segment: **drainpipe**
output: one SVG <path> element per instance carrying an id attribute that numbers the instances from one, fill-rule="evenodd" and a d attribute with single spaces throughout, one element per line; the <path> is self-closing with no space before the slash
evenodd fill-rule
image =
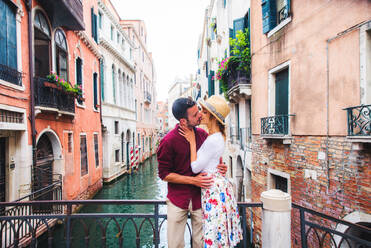
<path id="1" fill-rule="evenodd" d="M 335 36 L 326 40 L 326 158 L 327 176 L 326 174 L 327 179 L 326 192 L 328 194 L 331 196 L 335 195 L 337 192 L 341 191 L 341 189 L 337 189 L 334 193 L 330 194 L 329 194 L 330 182 L 330 174 L 329 157 L 328 159 L 329 151 L 329 89 L 330 91 L 329 84 L 329 45 L 332 41 L 345 35 L 359 28 L 363 25 L 367 23 L 370 23 L 371 21 L 364 21 L 349 28 L 339 33 Z"/>
<path id="2" fill-rule="evenodd" d="M 35 111 L 34 94 L 35 96 L 34 89 L 34 82 L 33 77 L 34 73 L 33 56 L 33 50 L 32 29 L 32 0 L 24 0 L 25 2 L 26 7 L 28 16 L 28 37 L 29 59 L 29 69 L 30 91 L 30 117 L 31 125 L 32 147 L 32 168 L 35 168 L 36 164 L 36 138 L 35 117 Z"/>

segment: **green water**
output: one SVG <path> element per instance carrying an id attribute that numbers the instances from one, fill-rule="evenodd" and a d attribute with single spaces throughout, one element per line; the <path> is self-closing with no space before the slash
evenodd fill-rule
<path id="1" fill-rule="evenodd" d="M 129 175 L 125 175 L 113 183 L 105 185 L 93 199 L 143 199 L 166 200 L 167 188 L 166 183 L 160 180 L 157 173 L 157 161 L 154 156 L 143 164 L 136 173 Z M 102 226 L 107 227 L 106 242 L 107 247 L 119 247 L 119 240 L 117 237 L 118 230 L 114 221 L 106 219 L 101 219 L 101 226 L 95 221 L 84 218 L 83 223 L 78 221 L 74 221 L 72 233 L 73 238 L 72 243 L 72 247 L 102 247 Z M 99 206 L 85 206 L 78 212 L 83 213 L 153 213 L 153 206 L 127 205 L 101 205 Z M 128 222 L 123 233 L 123 247 L 136 247 L 136 232 L 133 224 Z M 140 233 L 140 247 L 153 247 L 153 233 L 149 223 L 145 222 Z M 53 247 L 65 247 L 64 237 L 64 225 L 57 225 L 54 232 Z M 166 242 L 166 220 L 161 229 L 160 236 L 160 247 L 167 247 Z M 160 213 L 166 214 L 166 207 L 165 205 L 160 208 Z M 117 223 L 122 226 L 125 219 L 117 219 Z M 85 239 L 85 232 L 89 233 L 89 240 Z M 138 223 L 138 228 L 143 219 L 139 219 L 135 221 Z M 38 247 L 45 247 L 45 240 Z"/>

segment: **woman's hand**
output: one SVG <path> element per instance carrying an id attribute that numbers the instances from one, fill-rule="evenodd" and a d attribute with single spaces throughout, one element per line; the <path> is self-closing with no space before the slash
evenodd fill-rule
<path id="1" fill-rule="evenodd" d="M 188 127 L 181 125 L 179 127 L 179 134 L 183 136 L 188 142 L 192 144 L 193 143 L 195 143 L 195 134 L 193 129 L 189 129 Z"/>

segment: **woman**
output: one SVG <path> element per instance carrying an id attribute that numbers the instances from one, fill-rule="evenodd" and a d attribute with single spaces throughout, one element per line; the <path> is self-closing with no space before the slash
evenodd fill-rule
<path id="1" fill-rule="evenodd" d="M 205 101 L 200 103 L 202 106 L 202 119 L 201 123 L 208 127 L 209 135 L 198 151 L 196 151 L 196 144 L 194 130 L 181 126 L 179 133 L 186 138 L 190 145 L 191 157 L 191 166 L 194 173 L 205 172 L 213 176 L 214 182 L 211 188 L 201 190 L 201 195 L 203 218 L 203 231 L 204 247 L 233 247 L 238 244 L 242 237 L 242 233 L 236 201 L 234 195 L 232 183 L 229 182 L 228 179 L 219 174 L 216 168 L 219 163 L 219 158 L 223 155 L 225 146 L 225 117 L 229 114 L 230 110 L 226 101 L 222 97 L 214 95 Z"/>

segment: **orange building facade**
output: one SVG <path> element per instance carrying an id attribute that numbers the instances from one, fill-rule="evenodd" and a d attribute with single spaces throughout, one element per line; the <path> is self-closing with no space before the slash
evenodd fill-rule
<path id="1" fill-rule="evenodd" d="M 5 166 L 5 195 L 4 200 L 9 201 L 31 194 L 30 199 L 38 199 L 34 191 L 54 190 L 43 195 L 43 199 L 83 199 L 90 198 L 102 185 L 101 117 L 99 106 L 99 54 L 96 43 L 97 21 L 97 7 L 95 1 L 83 1 L 75 0 L 58 2 L 50 1 L 11 1 L 1 0 L 1 3 L 16 14 L 17 29 L 16 38 L 17 55 L 18 62 L 16 70 L 23 75 L 20 85 L 1 79 L 0 87 L 4 88 L 0 98 L 0 105 L 7 115 L 22 116 L 18 114 L 11 114 L 11 111 L 23 114 L 22 122 L 17 124 L 19 130 L 11 130 L 1 129 L 1 136 L 8 134 L 8 138 L 1 138 L 0 143 L 5 143 L 5 149 L 2 148 L 2 156 Z M 8 128 L 15 124 L 5 123 L 2 127 Z M 4 66 L 11 67 L 8 62 Z"/>

